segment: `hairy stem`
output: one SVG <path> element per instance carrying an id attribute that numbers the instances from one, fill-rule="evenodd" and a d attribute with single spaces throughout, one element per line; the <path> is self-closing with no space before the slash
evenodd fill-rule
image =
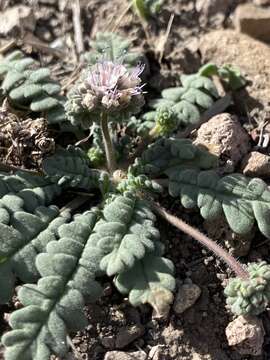
<path id="1" fill-rule="evenodd" d="M 101 116 L 101 127 L 106 157 L 108 169 L 111 175 L 116 169 L 116 165 L 114 148 L 112 142 L 109 131 L 108 124 L 108 117 L 107 115 L 104 111 Z"/>
<path id="2" fill-rule="evenodd" d="M 241 263 L 239 262 L 230 254 L 219 245 L 195 228 L 189 225 L 182 220 L 170 214 L 163 208 L 154 202 L 150 201 L 150 205 L 154 211 L 180 230 L 187 234 L 191 236 L 200 243 L 211 251 L 228 265 L 238 277 L 245 279 L 249 278 L 249 274 L 247 270 L 243 267 Z"/>

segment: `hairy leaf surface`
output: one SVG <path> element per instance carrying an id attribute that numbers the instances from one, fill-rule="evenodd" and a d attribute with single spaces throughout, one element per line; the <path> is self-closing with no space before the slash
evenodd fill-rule
<path id="1" fill-rule="evenodd" d="M 3 208 L 12 213 L 15 210 L 24 210 L 33 213 L 38 206 L 49 205 L 54 197 L 61 193 L 61 187 L 53 182 L 49 179 L 24 172 L 18 172 L 14 175 L 0 174 L 0 208 Z M 0 222 L 2 221 L 1 214 L 0 216 Z"/>
<path id="2" fill-rule="evenodd" d="M 1 87 L 13 104 L 24 109 L 28 107 L 31 111 L 38 112 L 45 112 L 50 123 L 60 122 L 65 120 L 65 114 L 63 105 L 65 98 L 60 96 L 61 87 L 59 83 L 50 78 L 50 70 L 47 68 L 39 68 L 37 63 L 31 57 L 25 57 L 23 53 L 19 51 L 15 51 L 4 59 L 0 64 L 0 75 L 4 78 Z"/>
<path id="3" fill-rule="evenodd" d="M 120 292 L 124 294 L 129 294 L 129 300 L 132 305 L 136 306 L 147 303 L 151 305 L 155 309 L 157 313 L 161 315 L 167 312 L 169 306 L 173 300 L 173 293 L 175 286 L 174 267 L 171 261 L 155 254 L 148 254 L 141 260 L 136 262 L 132 268 L 118 275 L 115 279 L 115 285 Z"/>
<path id="4" fill-rule="evenodd" d="M 8 223 L 0 223 L 0 286 L 1 290 L 0 295 L 0 303 L 6 303 L 12 296 L 16 277 L 20 278 L 24 282 L 35 282 L 40 276 L 36 268 L 35 261 L 38 253 L 45 251 L 47 244 L 56 238 L 56 234 L 59 226 L 69 220 L 69 214 L 67 211 L 61 214 L 56 207 L 37 207 L 33 214 L 18 210 L 12 213 L 9 217 Z"/>
<path id="5" fill-rule="evenodd" d="M 266 237 L 270 238 L 270 224 L 269 220 L 270 214 L 270 192 L 266 184 L 259 178 L 249 179 L 240 174 L 233 174 L 225 176 L 221 178 L 213 171 L 200 171 L 193 169 L 189 169 L 170 175 L 169 191 L 172 196 L 176 197 L 180 196 L 182 205 L 187 208 L 199 207 L 201 215 L 206 219 L 215 219 L 224 214 L 229 225 L 235 233 L 244 234 L 248 233 L 251 229 L 256 221 L 260 230 Z"/>
<path id="6" fill-rule="evenodd" d="M 174 112 L 177 120 L 177 128 L 185 127 L 190 124 L 196 124 L 199 122 L 201 114 L 212 106 L 214 102 L 218 97 L 218 92 L 212 80 L 205 76 L 202 76 L 198 73 L 190 75 L 182 75 L 181 77 L 182 87 L 175 87 L 164 89 L 161 94 L 161 98 L 152 100 L 149 104 L 154 110 L 143 115 L 142 120 L 144 120 L 140 126 L 140 132 L 144 133 L 143 129 L 145 124 L 146 129 L 149 128 L 151 121 L 154 128 L 156 116 L 155 114 L 157 110 L 164 107 L 169 108 Z"/>
<path id="7" fill-rule="evenodd" d="M 161 139 L 152 144 L 146 149 L 142 155 L 140 164 L 141 168 L 141 172 L 154 176 L 165 174 L 169 175 L 175 172 L 176 173 L 185 168 L 191 168 L 209 169 L 217 166 L 217 157 L 202 149 L 193 145 L 191 141 L 187 139 L 180 139 L 170 138 L 168 139 Z"/>
<path id="8" fill-rule="evenodd" d="M 142 61 L 142 56 L 138 53 L 129 51 L 131 43 L 127 38 L 124 38 L 114 33 L 108 32 L 99 32 L 96 34 L 96 38 L 91 44 L 92 50 L 84 55 L 88 63 L 92 65 L 98 61 L 103 59 L 113 61 L 118 61 L 121 59 L 125 65 L 127 65 L 131 67 L 136 65 L 141 59 Z"/>
<path id="9" fill-rule="evenodd" d="M 109 180 L 106 172 L 90 168 L 90 162 L 88 156 L 79 148 L 70 146 L 66 149 L 60 149 L 53 155 L 47 158 L 43 162 L 43 166 L 44 170 L 50 177 L 54 181 L 59 185 L 64 186 L 79 187 L 87 190 L 96 188 L 100 188 L 102 192 L 107 192 L 109 185 Z"/>
<path id="10" fill-rule="evenodd" d="M 89 241 L 89 237 L 96 222 L 97 216 L 95 212 L 89 211 L 77 217 L 72 223 L 60 226 L 59 230 L 60 240 L 50 242 L 47 247 L 47 252 L 37 256 L 37 268 L 42 276 L 37 285 L 24 285 L 19 292 L 19 298 L 25 307 L 16 311 L 11 315 L 10 322 L 13 329 L 2 337 L 2 342 L 6 347 L 5 360 L 49 360 L 51 353 L 64 358 L 68 350 L 67 341 L 67 332 L 82 329 L 87 323 L 83 310 L 85 299 L 95 299 L 101 289 L 94 279 L 101 256 L 99 250 L 93 247 Z"/>
<path id="11" fill-rule="evenodd" d="M 103 251 L 105 255 L 102 259 L 100 264 L 101 270 L 106 271 L 107 275 L 111 276 L 119 273 L 134 266 L 136 260 L 143 258 L 147 252 L 155 251 L 155 243 L 159 238 L 159 232 L 154 226 L 155 216 L 147 205 L 143 200 L 121 196 L 117 196 L 111 203 L 105 206 L 103 213 L 103 219 L 100 220 L 95 227 L 95 231 L 91 238 L 99 248 Z"/>

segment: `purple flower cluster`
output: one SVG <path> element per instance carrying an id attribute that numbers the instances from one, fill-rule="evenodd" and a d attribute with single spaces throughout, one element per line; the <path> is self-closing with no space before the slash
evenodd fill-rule
<path id="1" fill-rule="evenodd" d="M 69 120 L 75 125 L 81 124 L 84 128 L 88 128 L 91 122 L 98 120 L 99 116 L 103 111 L 110 115 L 115 116 L 120 120 L 121 116 L 126 117 L 131 114 L 137 113 L 141 108 L 144 103 L 143 86 L 140 76 L 144 69 L 144 65 L 139 65 L 130 70 L 123 63 L 102 60 L 83 73 L 83 78 L 68 96 L 68 100 L 65 107 Z"/>
<path id="2" fill-rule="evenodd" d="M 140 65 L 135 68 L 130 72 L 127 69 L 123 64 L 115 63 L 111 61 L 101 61 L 91 68 L 85 80 L 87 91 L 82 103 L 84 105 L 90 110 L 97 106 L 102 106 L 108 112 L 113 111 L 118 108 L 127 107 L 131 101 L 133 101 L 135 97 L 143 98 L 141 80 L 139 76 L 144 71 L 144 66 Z"/>

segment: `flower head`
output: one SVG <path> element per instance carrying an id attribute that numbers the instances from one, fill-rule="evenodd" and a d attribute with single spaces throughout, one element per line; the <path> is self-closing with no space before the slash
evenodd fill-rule
<path id="1" fill-rule="evenodd" d="M 132 70 L 128 70 L 124 64 L 117 62 L 102 60 L 85 72 L 83 81 L 80 82 L 76 89 L 69 94 L 69 99 L 66 106 L 66 109 L 71 122 L 76 123 L 76 113 L 83 115 L 84 118 L 90 119 L 89 115 L 94 115 L 95 117 L 102 112 L 106 112 L 111 115 L 124 115 L 137 113 L 144 103 L 144 100 L 140 76 L 144 69 L 144 65 L 139 65 Z M 89 128 L 89 124 L 81 124 Z"/>

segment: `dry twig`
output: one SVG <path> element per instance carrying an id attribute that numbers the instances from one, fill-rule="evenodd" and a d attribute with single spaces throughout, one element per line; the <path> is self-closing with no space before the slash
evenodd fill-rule
<path id="1" fill-rule="evenodd" d="M 72 4 L 73 21 L 74 31 L 74 38 L 76 46 L 77 52 L 78 54 L 82 54 L 84 51 L 84 46 L 82 29 L 81 24 L 82 24 L 81 19 L 81 13 L 80 0 L 74 0 L 74 1 Z"/>

